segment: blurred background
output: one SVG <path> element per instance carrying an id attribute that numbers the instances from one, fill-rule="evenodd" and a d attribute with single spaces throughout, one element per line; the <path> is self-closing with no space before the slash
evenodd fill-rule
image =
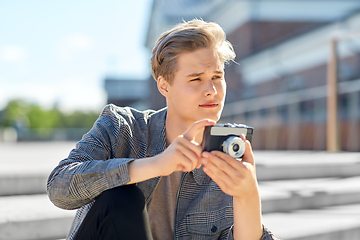
<path id="1" fill-rule="evenodd" d="M 0 125 L 0 140 L 6 141 L 49 140 L 77 140 L 89 129 L 106 103 L 114 103 L 120 106 L 131 106 L 141 109 L 151 108 L 158 109 L 165 106 L 165 100 L 158 92 L 150 73 L 149 62 L 151 49 L 159 35 L 183 20 L 198 18 L 219 23 L 224 29 L 237 54 L 236 62 L 226 68 L 228 91 L 222 121 L 241 122 L 255 127 L 253 147 L 257 149 L 306 150 L 326 150 L 328 110 L 328 81 L 331 71 L 329 62 L 334 55 L 338 63 L 334 66 L 338 89 L 336 98 L 338 127 L 339 149 L 347 151 L 360 151 L 359 113 L 360 105 L 359 95 L 360 83 L 360 2 L 356 0 L 265 0 L 185 0 L 83 1 L 52 2 L 36 0 L 32 1 L 1 1 L 0 6 Z M 335 40 L 336 47 L 331 50 L 331 40 Z"/>
<path id="2" fill-rule="evenodd" d="M 46 193 L 46 184 L 49 174 L 91 127 L 107 103 L 144 109 L 159 109 L 165 106 L 165 100 L 158 91 L 150 72 L 150 52 L 160 34 L 182 21 L 197 18 L 215 22 L 223 27 L 237 54 L 236 61 L 226 67 L 227 97 L 221 121 L 243 123 L 254 127 L 253 147 L 256 161 L 256 170 L 262 204 L 263 222 L 278 238 L 292 240 L 360 240 L 360 18 L 360 0 L 107 0 L 101 1 L 89 0 L 67 1 L 24 0 L 12 1 L 0 0 L 0 239 L 65 239 L 76 212 L 58 209 L 50 202 Z"/>

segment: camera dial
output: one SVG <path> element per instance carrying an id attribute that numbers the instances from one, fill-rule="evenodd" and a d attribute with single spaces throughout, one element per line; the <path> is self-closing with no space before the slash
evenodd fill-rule
<path id="1" fill-rule="evenodd" d="M 222 145 L 223 151 L 224 152 L 235 158 L 241 158 L 243 155 L 245 151 L 245 142 L 240 138 L 235 136 L 231 136 L 225 140 Z"/>

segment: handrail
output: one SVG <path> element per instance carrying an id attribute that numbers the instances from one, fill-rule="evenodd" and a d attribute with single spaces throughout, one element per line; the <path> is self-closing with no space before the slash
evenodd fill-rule
<path id="1" fill-rule="evenodd" d="M 306 101 L 319 99 L 327 97 L 327 86 L 325 85 L 323 86 L 316 87 L 295 91 L 282 93 L 250 99 L 233 102 L 225 104 L 223 112 L 221 117 L 228 117 L 253 111 L 292 104 L 301 102 Z M 338 93 L 341 94 L 350 93 L 360 91 L 360 79 L 352 80 L 353 81 L 340 82 L 338 88 Z"/>

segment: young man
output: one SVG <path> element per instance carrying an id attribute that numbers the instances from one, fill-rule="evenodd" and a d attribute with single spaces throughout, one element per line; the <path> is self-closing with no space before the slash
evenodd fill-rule
<path id="1" fill-rule="evenodd" d="M 152 71 L 160 93 L 166 97 L 167 108 L 157 111 L 140 111 L 130 108 L 122 108 L 110 105 L 105 108 L 91 130 L 83 138 L 71 152 L 68 158 L 60 162 L 49 177 L 47 189 L 50 199 L 56 206 L 66 209 L 74 209 L 79 208 L 67 239 L 245 239 L 274 239 L 273 235 L 261 224 L 261 208 L 253 156 L 250 143 L 246 140 L 246 150 L 241 162 L 222 152 L 202 152 L 201 144 L 204 127 L 215 124 L 219 119 L 223 108 L 226 91 L 226 83 L 224 77 L 224 65 L 235 57 L 231 44 L 225 40 L 225 34 L 219 25 L 198 20 L 193 20 L 178 25 L 162 35 L 154 47 L 151 60 Z"/>

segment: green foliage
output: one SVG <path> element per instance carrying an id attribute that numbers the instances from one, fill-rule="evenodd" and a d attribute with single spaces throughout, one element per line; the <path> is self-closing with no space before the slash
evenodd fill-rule
<path id="1" fill-rule="evenodd" d="M 0 113 L 0 127 L 7 127 L 11 126 L 16 127 L 22 127 L 36 129 L 63 128 L 86 128 L 90 129 L 96 120 L 99 115 L 99 112 L 87 111 L 75 111 L 71 113 L 65 113 L 60 111 L 56 106 L 51 109 L 45 109 L 37 104 L 31 103 L 21 99 L 14 99 L 16 100 L 9 101 L 7 105 Z"/>
<path id="2" fill-rule="evenodd" d="M 94 123 L 98 117 L 100 113 L 91 111 L 87 112 L 83 111 L 75 111 L 71 113 L 63 113 L 61 116 L 60 126 L 66 128 L 91 128 Z"/>
<path id="3" fill-rule="evenodd" d="M 30 104 L 22 100 L 13 100 L 7 103 L 7 105 L 3 111 L 1 119 L 1 125 L 6 127 L 11 126 L 19 125 L 28 127 L 29 125 L 30 127 L 30 121 L 27 115 L 27 113 L 30 108 Z"/>

